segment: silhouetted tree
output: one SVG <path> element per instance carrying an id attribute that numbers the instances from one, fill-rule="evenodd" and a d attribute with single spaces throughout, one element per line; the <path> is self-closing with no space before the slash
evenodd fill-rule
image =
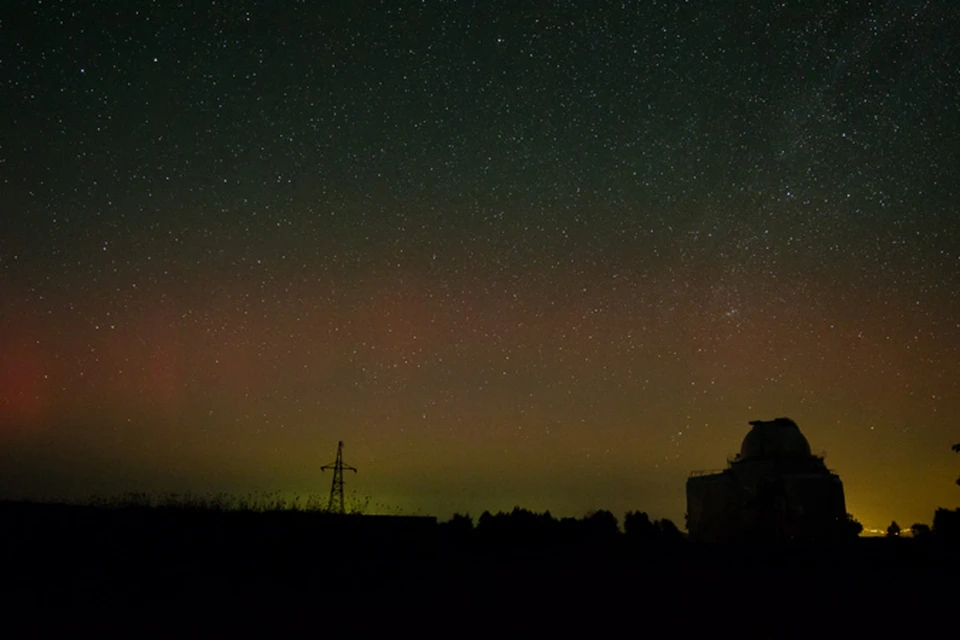
<path id="1" fill-rule="evenodd" d="M 570 517 L 563 517 L 558 524 L 558 535 L 560 540 L 565 543 L 569 543 L 582 542 L 582 530 L 581 521 Z"/>
<path id="2" fill-rule="evenodd" d="M 476 528 L 477 535 L 489 542 L 504 545 L 517 545 L 548 544 L 555 537 L 557 526 L 556 520 L 552 516 L 549 511 L 539 514 L 530 511 L 516 506 L 510 513 L 499 512 L 492 516 L 487 510 L 481 515 Z"/>
<path id="3" fill-rule="evenodd" d="M 855 538 L 859 536 L 863 530 L 863 526 L 860 522 L 856 520 L 852 514 L 847 513 L 841 527 L 840 534 L 841 538 Z"/>
<path id="4" fill-rule="evenodd" d="M 455 513 L 447 524 L 455 528 L 470 530 L 473 530 L 473 520 L 469 514 L 465 514 Z"/>
<path id="5" fill-rule="evenodd" d="M 920 540 L 928 540 L 932 535 L 930 526 L 922 523 L 914 523 L 911 527 L 911 533 L 913 538 Z"/>
<path id="6" fill-rule="evenodd" d="M 586 537 L 593 541 L 609 539 L 614 537 L 619 534 L 618 522 L 616 518 L 610 511 L 604 510 L 600 510 L 592 513 L 585 517 L 582 521 L 583 529 Z"/>
<path id="7" fill-rule="evenodd" d="M 932 530 L 934 537 L 950 546 L 960 545 L 960 509 L 949 510 L 949 509 L 938 508 L 935 512 Z"/>
<path id="8" fill-rule="evenodd" d="M 683 540 L 683 535 L 674 523 L 668 519 L 662 519 L 656 522 L 656 526 L 659 531 L 661 539 L 665 542 L 678 542 Z"/>
<path id="9" fill-rule="evenodd" d="M 442 523 L 442 527 L 445 531 L 449 540 L 460 543 L 467 541 L 473 532 L 474 528 L 473 521 L 469 514 L 465 514 L 455 513 L 449 521 Z"/>
<path id="10" fill-rule="evenodd" d="M 658 531 L 656 527 L 649 517 L 647 513 L 639 511 L 628 511 L 624 516 L 624 531 L 626 536 L 629 540 L 647 542 L 655 539 L 658 535 Z"/>
<path id="11" fill-rule="evenodd" d="M 900 526 L 894 521 L 888 527 L 886 531 L 886 537 L 892 538 L 900 536 L 901 530 Z"/>

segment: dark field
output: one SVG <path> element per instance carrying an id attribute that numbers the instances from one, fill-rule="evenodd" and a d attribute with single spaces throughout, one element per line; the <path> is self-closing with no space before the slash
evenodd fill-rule
<path id="1" fill-rule="evenodd" d="M 679 539 L 642 541 L 622 535 L 575 535 L 539 540 L 531 535 L 484 535 L 480 528 L 463 530 L 425 518 L 342 516 L 305 512 L 246 513 L 174 508 L 111 508 L 2 503 L 3 597 L 8 625 L 33 633 L 50 626 L 62 632 L 106 629 L 132 635 L 176 633 L 180 635 L 293 633 L 301 628 L 315 635 L 335 628 L 365 636 L 380 632 L 435 636 L 600 633 L 785 637 L 841 636 L 943 629 L 944 637 L 955 637 L 960 590 L 959 555 L 935 540 L 859 539 L 827 548 L 705 548 Z"/>

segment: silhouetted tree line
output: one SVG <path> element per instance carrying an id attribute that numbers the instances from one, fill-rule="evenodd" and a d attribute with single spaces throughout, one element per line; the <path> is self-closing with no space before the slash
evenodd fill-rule
<path id="1" fill-rule="evenodd" d="M 615 515 L 605 510 L 595 511 L 581 518 L 556 518 L 548 511 L 539 513 L 516 506 L 512 511 L 492 513 L 485 511 L 476 522 L 467 514 L 454 514 L 450 520 L 439 525 L 446 539 L 456 544 L 465 545 L 536 548 L 560 544 L 596 544 L 623 543 L 641 546 L 677 545 L 686 541 L 685 534 L 669 519 L 652 520 L 646 512 L 629 510 L 624 516 L 621 527 Z M 908 529 L 912 539 L 927 543 L 960 548 L 960 509 L 940 509 L 936 511 L 932 526 L 917 522 Z M 854 540 L 861 534 L 864 526 L 848 513 L 841 530 L 840 540 Z M 902 529 L 895 521 L 886 530 L 887 537 L 901 538 Z"/>
<path id="2" fill-rule="evenodd" d="M 594 511 L 581 518 L 556 518 L 548 511 L 538 513 L 516 506 L 512 511 L 493 514 L 485 510 L 475 525 L 469 515 L 457 514 L 441 525 L 450 540 L 460 544 L 473 543 L 486 546 L 541 547 L 557 544 L 605 544 L 622 540 L 626 542 L 648 544 L 676 544 L 685 540 L 684 536 L 672 521 L 666 519 L 651 521 L 647 513 L 636 511 L 625 513 L 622 532 L 616 515 L 606 510 Z"/>
<path id="3" fill-rule="evenodd" d="M 960 509 L 954 509 L 938 508 L 935 512 L 932 527 L 922 523 L 916 523 L 911 526 L 910 531 L 913 539 L 928 544 L 938 544 L 960 550 Z M 901 528 L 894 520 L 886 531 L 886 536 L 890 538 L 901 537 Z M 960 443 L 951 446 L 952 451 L 960 454 Z M 960 486 L 960 478 L 955 482 Z"/>
<path id="4" fill-rule="evenodd" d="M 914 523 L 909 529 L 910 537 L 914 540 L 927 544 L 939 544 L 949 547 L 960 548 L 960 509 L 948 510 L 950 509 L 938 508 L 935 513 L 932 527 L 924 523 Z M 887 538 L 902 538 L 905 530 L 894 520 L 887 528 L 885 534 Z"/>

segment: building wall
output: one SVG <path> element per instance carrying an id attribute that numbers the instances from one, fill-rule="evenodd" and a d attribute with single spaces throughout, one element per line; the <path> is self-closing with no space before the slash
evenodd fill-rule
<path id="1" fill-rule="evenodd" d="M 818 539 L 829 535 L 834 531 L 836 526 L 844 521 L 846 516 L 845 501 L 842 484 L 838 476 L 832 474 L 785 476 L 787 492 L 790 502 L 797 512 L 790 532 L 798 538 Z"/>
<path id="2" fill-rule="evenodd" d="M 842 484 L 839 477 L 826 471 L 779 473 L 767 465 L 751 465 L 738 469 L 729 469 L 721 473 L 689 478 L 687 482 L 687 527 L 691 540 L 705 542 L 726 542 L 750 540 L 782 541 L 823 539 L 835 532 L 835 527 L 845 519 L 846 512 Z"/>
<path id="3" fill-rule="evenodd" d="M 741 527 L 739 520 L 739 510 L 733 506 L 738 505 L 740 500 L 737 487 L 732 474 L 725 472 L 721 473 L 689 478 L 686 485 L 687 499 L 687 529 L 691 540 L 703 542 L 721 542 L 735 539 Z"/>

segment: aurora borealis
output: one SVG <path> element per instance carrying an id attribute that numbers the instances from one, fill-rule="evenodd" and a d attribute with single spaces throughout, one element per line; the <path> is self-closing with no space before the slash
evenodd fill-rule
<path id="1" fill-rule="evenodd" d="M 0 10 L 0 497 L 77 499 L 128 492 L 327 492 L 330 478 L 319 471 L 344 440 L 346 460 L 360 469 L 346 486 L 385 508 L 439 515 L 523 507 L 578 517 L 590 509 L 639 509 L 683 523 L 685 479 L 692 470 L 722 467 L 747 433 L 749 420 L 791 416 L 844 482 L 848 510 L 869 528 L 931 521 L 936 506 L 956 507 L 960 401 L 960 217 L 957 175 L 960 168 L 960 7 L 946 2 L 783 3 L 496 3 L 5 2 Z"/>

